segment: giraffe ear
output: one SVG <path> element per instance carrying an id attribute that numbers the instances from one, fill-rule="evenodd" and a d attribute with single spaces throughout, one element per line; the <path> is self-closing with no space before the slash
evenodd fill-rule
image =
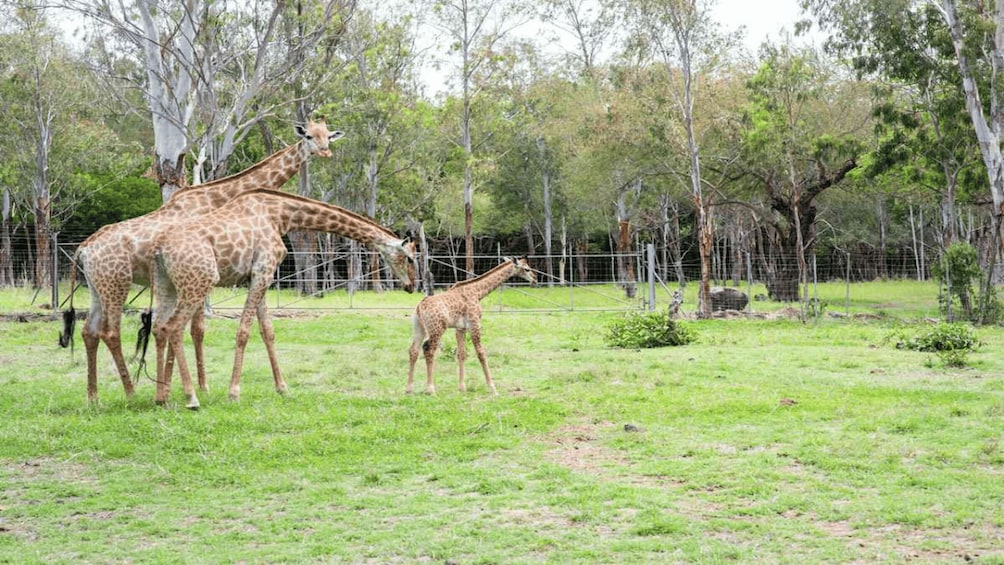
<path id="1" fill-rule="evenodd" d="M 304 139 L 309 138 L 306 127 L 302 124 L 295 124 L 295 132 L 297 136 Z"/>
<path id="2" fill-rule="evenodd" d="M 328 136 L 329 141 L 333 141 L 341 138 L 345 135 L 343 131 L 337 130 L 336 131 L 330 132 Z"/>

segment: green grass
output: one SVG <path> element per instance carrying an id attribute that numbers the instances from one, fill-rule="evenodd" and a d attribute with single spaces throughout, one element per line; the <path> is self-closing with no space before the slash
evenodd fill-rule
<path id="1" fill-rule="evenodd" d="M 230 317 L 210 318 L 206 346 L 211 388 L 197 413 L 184 410 L 178 381 L 168 408 L 153 405 L 153 384 L 142 378 L 134 401 L 127 402 L 104 347 L 99 361 L 101 401 L 87 404 L 80 337 L 73 355 L 55 345 L 58 321 L 0 322 L 0 563 L 140 562 L 567 563 L 762 562 L 1004 562 L 1004 331 L 995 327 L 976 330 L 983 345 L 966 368 L 943 368 L 932 354 L 896 349 L 890 336 L 920 327 L 920 318 L 936 315 L 934 286 L 885 283 L 852 288 L 854 318 L 690 321 L 699 341 L 686 347 L 645 350 L 610 350 L 602 337 L 616 311 L 526 312 L 562 289 L 509 289 L 486 298 L 485 343 L 500 395 L 488 397 L 473 351 L 467 365 L 469 393 L 458 393 L 452 333 L 437 361 L 437 396 L 405 395 L 410 307 L 417 295 L 356 293 L 354 310 L 318 311 L 275 319 L 280 360 L 291 394 L 276 395 L 261 340 L 254 336 L 248 347 L 239 404 L 225 398 L 236 324 Z M 23 298 L 0 292 L 0 310 L 23 311 Z M 136 320 L 126 318 L 126 343 L 135 335 Z M 828 296 L 843 296 L 838 284 Z M 316 303 L 345 298 L 329 295 Z"/>

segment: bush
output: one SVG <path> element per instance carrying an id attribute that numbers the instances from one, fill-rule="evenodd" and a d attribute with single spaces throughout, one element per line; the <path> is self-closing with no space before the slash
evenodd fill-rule
<path id="1" fill-rule="evenodd" d="M 897 343 L 897 347 L 918 351 L 935 352 L 946 366 L 958 367 L 967 366 L 967 354 L 978 349 L 980 344 L 972 328 L 963 324 L 941 323 L 919 335 L 904 339 Z"/>
<path id="2" fill-rule="evenodd" d="M 653 312 L 644 314 L 632 313 L 611 324 L 605 337 L 606 343 L 612 347 L 629 348 L 649 348 L 685 345 L 694 341 L 697 337 L 692 330 L 684 325 L 670 318 L 667 312 Z"/>

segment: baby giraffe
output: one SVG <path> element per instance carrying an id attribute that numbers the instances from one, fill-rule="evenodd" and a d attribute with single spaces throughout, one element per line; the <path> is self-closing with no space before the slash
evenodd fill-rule
<path id="1" fill-rule="evenodd" d="M 525 257 L 518 259 L 506 257 L 500 265 L 475 278 L 457 283 L 441 294 L 426 297 L 418 305 L 412 317 L 413 335 L 409 352 L 410 362 L 406 393 L 413 393 L 414 371 L 421 347 L 424 351 L 427 373 L 426 393 L 434 395 L 435 389 L 433 377 L 436 351 L 447 328 L 455 328 L 457 340 L 457 359 L 459 367 L 459 391 L 466 391 L 464 367 L 466 355 L 465 332 L 470 331 L 471 339 L 484 373 L 486 383 L 492 394 L 497 394 L 486 359 L 485 351 L 481 343 L 481 324 L 482 308 L 479 301 L 511 277 L 518 276 L 535 285 L 536 278 Z"/>

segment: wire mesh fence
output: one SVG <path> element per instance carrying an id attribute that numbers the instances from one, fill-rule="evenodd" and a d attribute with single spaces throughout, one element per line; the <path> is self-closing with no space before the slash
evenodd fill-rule
<path id="1" fill-rule="evenodd" d="M 701 263 L 695 258 L 674 259 L 662 249 L 649 250 L 643 245 L 629 253 L 560 253 L 548 256 L 536 253 L 528 258 L 537 272 L 538 286 L 530 292 L 526 282 L 511 280 L 484 302 L 486 308 L 508 311 L 562 311 L 585 310 L 626 311 L 664 307 L 673 299 L 673 291 L 686 286 L 690 310 L 696 309 L 695 287 L 700 275 Z M 353 242 L 332 238 L 321 244 L 320 251 L 310 253 L 290 252 L 278 269 L 266 298 L 271 309 L 412 309 L 417 299 L 398 291 L 401 287 L 373 252 Z M 828 252 L 809 256 L 810 283 L 841 284 L 849 285 L 839 302 L 851 303 L 855 291 L 851 283 L 872 280 L 881 272 L 891 280 L 927 280 L 930 270 L 918 262 L 916 254 L 905 251 L 883 257 L 884 266 L 876 267 L 877 258 L 873 252 Z M 747 312 L 762 308 L 757 299 L 768 293 L 762 261 L 748 253 L 715 253 L 712 266 L 712 285 L 738 289 L 748 296 Z M 421 293 L 435 293 L 468 278 L 464 258 L 444 249 L 431 249 L 428 255 L 420 258 Z M 71 259 L 78 243 L 60 242 L 57 247 L 49 278 L 61 282 L 52 289 L 52 302 L 59 305 L 67 297 Z M 50 281 L 38 286 L 33 278 L 38 272 L 29 246 L 14 247 L 28 250 L 15 255 L 11 264 L 13 286 L 35 286 L 42 297 L 49 293 Z M 224 288 L 212 293 L 212 308 L 222 310 L 243 308 L 244 291 L 240 288 Z M 476 255 L 471 275 L 481 274 L 500 263 L 503 253 Z M 142 288 L 136 286 L 130 300 L 135 307 L 147 306 L 151 300 Z M 76 304 L 86 304 L 87 294 L 77 291 Z M 937 312 L 937 291 L 931 294 L 932 312 Z M 812 291 L 800 295 L 813 300 Z"/>

